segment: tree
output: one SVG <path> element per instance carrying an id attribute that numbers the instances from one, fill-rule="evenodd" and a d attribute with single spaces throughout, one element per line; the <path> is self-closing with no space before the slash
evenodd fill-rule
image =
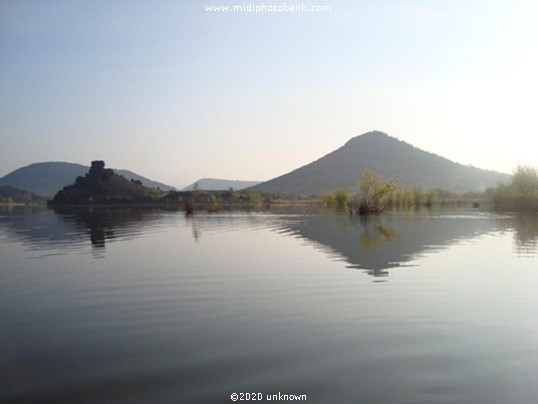
<path id="1" fill-rule="evenodd" d="M 363 173 L 358 185 L 360 193 L 358 197 L 354 199 L 351 204 L 351 209 L 362 215 L 374 214 L 382 212 L 386 206 L 387 203 L 392 196 L 392 193 L 395 188 L 395 180 L 388 182 L 386 182 L 381 178 L 375 175 L 367 168 Z"/>
<path id="2" fill-rule="evenodd" d="M 538 191 L 538 173 L 536 169 L 532 167 L 519 166 L 514 173 L 512 179 L 512 185 L 517 193 L 520 197 L 525 199 L 532 196 L 536 196 L 536 192 Z"/>
<path id="3" fill-rule="evenodd" d="M 538 172 L 535 168 L 524 166 L 519 166 L 514 172 L 511 184 L 501 184 L 491 192 L 492 198 L 494 205 L 497 209 L 507 210 L 528 211 L 538 211 Z"/>

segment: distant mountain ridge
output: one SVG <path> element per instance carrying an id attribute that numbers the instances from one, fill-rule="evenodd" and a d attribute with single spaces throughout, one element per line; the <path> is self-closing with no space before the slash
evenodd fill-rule
<path id="1" fill-rule="evenodd" d="M 227 190 L 231 188 L 235 190 L 240 190 L 262 183 L 259 181 L 250 181 L 234 180 L 230 180 L 211 178 L 202 178 L 194 183 L 182 189 L 184 191 L 188 191 L 194 189 L 195 184 L 197 184 L 198 188 L 202 190 Z"/>
<path id="2" fill-rule="evenodd" d="M 417 148 L 405 142 L 378 131 L 372 131 L 351 139 L 340 148 L 315 161 L 288 173 L 252 187 L 251 190 L 261 192 L 317 195 L 343 188 L 356 191 L 357 183 L 365 169 L 369 169 L 375 174 L 387 180 L 397 179 L 397 183 L 402 186 L 420 186 L 424 189 L 443 189 L 456 192 L 480 191 L 510 180 L 510 175 L 463 165 L 426 151 Z"/>
<path id="3" fill-rule="evenodd" d="M 397 179 L 398 186 L 419 186 L 425 189 L 441 189 L 457 192 L 482 191 L 489 187 L 494 187 L 501 183 L 510 181 L 510 175 L 459 164 L 440 156 L 417 148 L 405 142 L 378 131 L 372 131 L 351 139 L 341 147 L 313 162 L 265 182 L 230 180 L 203 178 L 195 183 L 202 190 L 222 191 L 230 189 L 274 193 L 317 195 L 343 188 L 356 192 L 357 182 L 365 169 L 369 169 L 375 174 L 387 180 Z M 77 177 L 86 175 L 90 167 L 76 163 L 58 162 L 43 162 L 31 164 L 13 171 L 0 179 L 0 185 L 9 186 L 33 193 L 40 196 L 51 197 L 64 187 L 74 183 Z M 113 170 L 128 179 L 139 181 L 145 186 L 166 191 L 176 190 L 174 187 L 154 181 L 127 170 Z M 193 190 L 193 184 L 183 190 Z"/>
<path id="4" fill-rule="evenodd" d="M 84 176 L 88 171 L 90 167 L 82 164 L 63 162 L 42 162 L 31 164 L 13 171 L 0 179 L 0 185 L 4 185 L 13 187 L 46 197 L 52 197 L 65 186 L 73 184 L 78 176 Z M 127 170 L 121 170 L 113 169 L 117 174 L 122 175 L 129 180 L 138 180 L 145 186 L 152 188 L 158 188 L 164 191 L 174 190 L 175 188 L 152 180 Z"/>

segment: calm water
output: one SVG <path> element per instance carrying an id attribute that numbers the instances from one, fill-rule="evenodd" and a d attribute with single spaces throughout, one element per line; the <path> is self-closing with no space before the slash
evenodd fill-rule
<path id="1" fill-rule="evenodd" d="M 306 394 L 307 403 L 535 403 L 538 396 L 538 216 L 497 215 L 475 211 L 431 211 L 391 213 L 367 220 L 327 211 L 199 214 L 187 219 L 181 212 L 112 209 L 88 211 L 14 210 L 0 212 L 0 401 L 12 403 L 162 403 L 231 402 L 231 394 L 244 392 L 268 394 Z"/>

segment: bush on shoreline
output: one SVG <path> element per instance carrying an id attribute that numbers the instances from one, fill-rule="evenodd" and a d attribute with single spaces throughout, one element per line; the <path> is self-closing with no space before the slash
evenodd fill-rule
<path id="1" fill-rule="evenodd" d="M 536 168 L 525 166 L 519 166 L 515 170 L 510 184 L 502 184 L 491 191 L 491 196 L 494 207 L 499 210 L 528 211 L 538 211 L 538 172 Z"/>

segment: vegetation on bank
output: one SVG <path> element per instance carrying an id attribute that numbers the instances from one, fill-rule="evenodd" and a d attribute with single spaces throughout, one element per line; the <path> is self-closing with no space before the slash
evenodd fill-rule
<path id="1" fill-rule="evenodd" d="M 0 205 L 18 205 L 43 204 L 46 202 L 45 198 L 34 194 L 30 192 L 19 189 L 9 186 L 0 186 Z"/>
<path id="2" fill-rule="evenodd" d="M 334 192 L 322 195 L 320 198 L 322 205 L 326 207 L 340 209 L 348 209 L 352 212 L 362 215 L 375 214 L 380 213 L 387 208 L 404 208 L 425 206 L 430 207 L 438 201 L 438 191 L 434 190 L 423 191 L 421 187 L 410 188 L 397 186 L 396 179 L 388 182 L 375 175 L 369 170 L 365 170 L 357 185 L 359 191 L 353 195 L 346 189 L 341 189 Z"/>
<path id="3" fill-rule="evenodd" d="M 376 214 L 388 208 L 430 207 L 435 204 L 448 205 L 455 205 L 468 204 L 479 208 L 483 203 L 498 210 L 530 212 L 538 212 L 538 170 L 532 167 L 520 166 L 515 170 L 510 184 L 501 184 L 495 188 L 491 188 L 483 192 L 470 192 L 463 195 L 439 189 L 423 191 L 420 187 L 411 188 L 398 186 L 394 180 L 388 182 L 375 175 L 369 170 L 365 170 L 358 184 L 358 191 L 353 195 L 346 189 L 341 189 L 334 192 L 322 195 L 319 199 L 322 205 L 329 208 L 346 209 L 361 215 Z"/>
<path id="4" fill-rule="evenodd" d="M 206 191 L 195 188 L 191 191 L 171 191 L 160 200 L 162 204 L 179 206 L 183 208 L 187 214 L 191 214 L 196 211 L 203 210 L 213 213 L 233 207 L 242 208 L 258 208 L 272 201 L 268 195 L 263 196 L 259 193 L 255 192 L 237 191 L 230 189 L 226 191 Z"/>
<path id="5" fill-rule="evenodd" d="M 499 210 L 522 211 L 529 211 L 538 212 L 538 172 L 536 168 L 525 166 L 520 166 L 515 170 L 510 184 L 502 184 L 495 188 L 487 191 L 492 201 L 495 208 Z"/>
<path id="6" fill-rule="evenodd" d="M 330 208 L 334 208 L 342 210 L 348 208 L 351 198 L 351 194 L 347 189 L 343 188 L 331 193 L 322 194 L 320 197 L 320 201 L 323 206 Z"/>

